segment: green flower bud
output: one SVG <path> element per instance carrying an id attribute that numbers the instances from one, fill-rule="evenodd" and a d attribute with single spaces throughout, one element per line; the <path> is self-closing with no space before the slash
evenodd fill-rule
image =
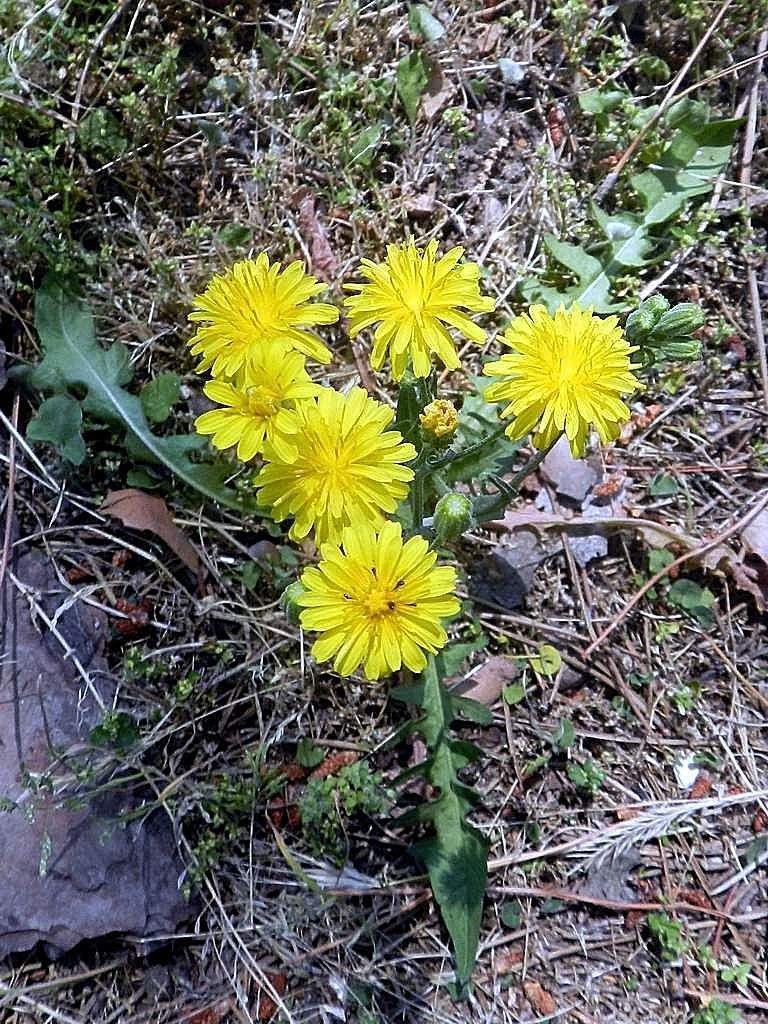
<path id="1" fill-rule="evenodd" d="M 437 543 L 457 540 L 470 525 L 472 520 L 472 509 L 470 501 L 466 496 L 455 492 L 450 492 L 440 498 L 435 507 L 433 524 Z"/>
<path id="2" fill-rule="evenodd" d="M 656 323 L 656 317 L 649 311 L 640 306 L 629 315 L 626 322 L 625 332 L 627 340 L 631 343 L 635 343 L 642 342 L 654 327 Z"/>
<path id="3" fill-rule="evenodd" d="M 675 335 L 690 335 L 705 323 L 705 314 L 699 306 L 693 303 L 682 303 L 676 305 L 662 316 L 654 329 L 654 335 L 659 338 Z"/>
<path id="4" fill-rule="evenodd" d="M 298 599 L 306 592 L 304 586 L 300 580 L 295 580 L 286 587 L 281 595 L 279 603 L 289 622 L 294 625 L 299 625 L 301 608 L 298 603 Z"/>
<path id="5" fill-rule="evenodd" d="M 663 358 L 679 360 L 694 360 L 699 358 L 701 354 L 701 343 L 696 339 L 684 336 L 677 336 L 667 339 L 665 338 L 659 345 L 656 351 Z"/>
<path id="6" fill-rule="evenodd" d="M 668 300 L 661 294 L 655 293 L 643 302 L 639 308 L 651 314 L 654 318 L 654 322 L 657 322 L 661 316 L 669 310 L 670 304 Z"/>

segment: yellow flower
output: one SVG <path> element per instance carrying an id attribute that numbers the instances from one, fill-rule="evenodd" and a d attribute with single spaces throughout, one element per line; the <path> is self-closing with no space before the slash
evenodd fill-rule
<path id="1" fill-rule="evenodd" d="M 209 398 L 225 408 L 208 411 L 196 419 L 195 428 L 199 434 L 212 435 L 212 443 L 216 449 L 225 449 L 237 444 L 237 457 L 245 463 L 264 450 L 265 441 L 269 441 L 284 460 L 289 460 L 297 455 L 294 438 L 299 428 L 293 409 L 297 401 L 311 399 L 322 390 L 321 386 L 313 383 L 305 370 L 304 357 L 298 352 L 289 350 L 282 342 L 269 341 L 262 344 L 255 354 L 230 383 L 215 379 L 205 385 L 204 392 Z"/>
<path id="2" fill-rule="evenodd" d="M 348 289 L 360 292 L 345 299 L 350 318 L 350 336 L 354 337 L 365 328 L 377 323 L 371 360 L 374 369 L 380 370 L 389 347 L 391 357 L 393 378 L 399 381 L 411 359 L 416 377 L 427 377 L 431 370 L 431 352 L 436 353 L 448 369 L 456 369 L 461 365 L 447 325 L 474 342 L 483 342 L 486 333 L 458 309 L 463 308 L 472 312 L 491 312 L 495 307 L 494 299 L 480 295 L 479 284 L 480 269 L 475 263 L 460 262 L 464 249 L 456 246 L 441 258 L 437 258 L 437 241 L 430 242 L 424 251 L 417 249 L 412 239 L 400 246 L 388 245 L 386 259 L 381 265 L 363 258 L 359 272 L 369 283 L 346 285 Z"/>
<path id="3" fill-rule="evenodd" d="M 204 293 L 195 297 L 195 308 L 188 319 L 201 325 L 189 343 L 192 354 L 202 356 L 197 372 L 212 368 L 212 376 L 233 376 L 249 358 L 254 358 L 261 344 L 268 340 L 281 340 L 287 345 L 320 362 L 329 362 L 332 354 L 320 340 L 304 328 L 317 324 L 330 324 L 339 319 L 339 310 L 331 304 L 308 302 L 326 287 L 306 274 L 300 261 L 295 261 L 281 271 L 281 263 L 271 264 L 266 253 L 261 253 L 256 260 L 239 261 L 223 274 L 214 276 Z"/>
<path id="4" fill-rule="evenodd" d="M 414 472 L 402 464 L 415 459 L 416 451 L 412 445 L 404 442 L 400 433 L 386 428 L 393 418 L 393 410 L 370 398 L 361 388 L 354 388 L 346 395 L 324 387 L 316 400 L 298 403 L 295 414 L 299 425 L 294 440 L 298 453 L 292 461 L 282 458 L 277 448 L 267 443 L 263 452 L 267 462 L 257 478 L 260 504 L 271 506 L 275 519 L 280 520 L 292 515 L 295 520 L 289 534 L 294 541 L 305 537 L 314 526 L 316 543 L 340 542 L 342 529 L 352 523 L 367 522 L 380 526 L 384 513 L 392 513 L 407 494 Z"/>
<path id="5" fill-rule="evenodd" d="M 461 605 L 454 593 L 457 575 L 452 567 L 435 567 L 436 555 L 421 536 L 403 542 L 400 524 L 389 521 L 377 531 L 370 523 L 358 523 L 343 531 L 342 547 L 330 544 L 322 546 L 320 565 L 305 570 L 300 579 L 306 591 L 297 599 L 302 627 L 324 634 L 313 644 L 312 652 L 317 661 L 334 660 L 334 670 L 344 676 L 351 675 L 362 663 L 367 679 L 374 680 L 397 671 L 404 665 L 414 672 L 421 672 L 427 663 L 425 653 L 434 654 L 445 645 L 448 638 L 440 620 L 456 613 Z"/>
<path id="6" fill-rule="evenodd" d="M 433 436 L 438 439 L 444 439 L 454 435 L 458 425 L 458 413 L 450 401 L 442 399 L 437 399 L 425 406 L 419 417 L 420 423 L 424 432 Z"/>
<path id="7" fill-rule="evenodd" d="M 502 418 L 515 417 L 505 432 L 512 439 L 522 438 L 534 430 L 533 445 L 540 450 L 549 448 L 562 433 L 566 433 L 574 458 L 582 457 L 590 425 L 594 425 L 602 441 L 607 442 L 618 437 L 621 424 L 630 418 L 630 411 L 620 396 L 630 394 L 642 386 L 631 371 L 638 368 L 629 358 L 635 348 L 628 344 L 615 316 L 602 319 L 574 304 L 569 309 L 560 306 L 553 318 L 543 305 L 532 305 L 527 313 L 515 318 L 506 330 L 502 340 L 514 350 L 484 367 L 484 373 L 502 379 L 486 388 L 485 399 L 489 402 L 509 402 L 501 412 Z"/>

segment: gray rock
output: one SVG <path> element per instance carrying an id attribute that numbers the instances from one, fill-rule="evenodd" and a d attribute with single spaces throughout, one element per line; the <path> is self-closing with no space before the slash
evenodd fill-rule
<path id="1" fill-rule="evenodd" d="M 94 691 L 108 708 L 115 692 L 102 653 L 106 624 L 104 616 L 78 601 L 62 608 L 69 596 L 42 554 L 29 552 L 11 559 L 1 595 L 2 649 L 0 656 L 0 873 L 0 956 L 30 949 L 41 942 L 50 955 L 60 954 L 85 939 L 116 933 L 142 939 L 173 932 L 192 910 L 177 888 L 182 869 L 168 818 L 161 811 L 123 825 L 119 817 L 139 798 L 126 787 L 92 797 L 71 772 L 76 761 L 81 767 L 91 755 L 87 743 L 89 732 L 103 718 Z M 74 658 L 89 677 L 93 690 L 86 685 Z M 55 625 L 56 637 L 39 610 Z"/>

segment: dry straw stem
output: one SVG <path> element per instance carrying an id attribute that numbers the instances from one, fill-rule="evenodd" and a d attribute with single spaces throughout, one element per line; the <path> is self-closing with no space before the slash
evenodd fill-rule
<path id="1" fill-rule="evenodd" d="M 759 111 L 759 96 L 761 84 L 761 73 L 768 40 L 768 30 L 764 30 L 759 38 L 757 59 L 752 86 L 750 92 L 747 124 L 740 175 L 745 205 L 748 211 L 749 192 L 751 185 L 751 172 Z M 747 265 L 747 275 L 755 332 L 755 339 L 765 406 L 768 411 L 768 361 L 761 303 L 756 268 L 750 261 Z M 747 223 L 751 230 L 751 219 L 748 214 Z"/>
<path id="2" fill-rule="evenodd" d="M 697 815 L 765 800 L 768 796 L 768 788 L 737 794 L 693 800 L 672 800 L 649 805 L 636 804 L 623 806 L 621 810 L 643 809 L 633 818 L 615 823 L 607 828 L 600 829 L 566 842 L 540 850 L 511 855 L 489 861 L 487 870 L 492 871 L 527 862 L 565 855 L 574 856 L 581 860 L 583 868 L 598 867 L 609 857 L 613 858 L 631 848 L 667 834 L 671 828 Z"/>

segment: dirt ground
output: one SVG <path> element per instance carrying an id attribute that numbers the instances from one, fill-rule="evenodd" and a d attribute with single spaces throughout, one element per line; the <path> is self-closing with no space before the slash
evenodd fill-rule
<path id="1" fill-rule="evenodd" d="M 397 814 L 425 797 L 413 783 L 389 811 L 334 813 L 321 836 L 308 827 L 307 776 L 361 763 L 382 777 L 371 784 L 388 804 L 397 775 L 424 755 L 416 739 L 390 743 L 409 711 L 381 686 L 339 677 L 310 659 L 308 642 L 281 612 L 278 596 L 314 551 L 291 543 L 282 527 L 205 501 L 167 474 L 140 472 L 114 427 L 86 421 L 87 459 L 77 467 L 24 435 L 41 397 L 10 380 L 0 393 L 5 509 L 18 527 L 5 546 L 43 550 L 63 587 L 106 617 L 105 656 L 116 692 L 105 747 L 110 783 L 133 788 L 148 811 L 161 808 L 173 826 L 190 920 L 158 946 L 118 935 L 84 942 L 52 961 L 38 948 L 0 963 L 0 1021 L 97 1024 L 350 1021 L 356 1024 L 570 1021 L 586 1024 L 721 1024 L 768 1021 L 766 953 L 768 830 L 768 652 L 763 611 L 768 585 L 768 436 L 763 318 L 768 288 L 766 241 L 765 1 L 682 0 L 664 4 L 461 2 L 411 6 L 398 2 L 300 3 L 0 0 L 0 330 L 8 369 L 39 360 L 33 296 L 49 268 L 77 279 L 94 313 L 99 341 L 128 346 L 136 387 L 165 371 L 182 377 L 178 401 L 159 431 L 185 433 L 206 405 L 187 347 L 191 301 L 213 274 L 250 253 L 304 259 L 337 303 L 361 256 L 382 258 L 385 245 L 409 237 L 465 247 L 498 305 L 488 345 L 463 351 L 470 375 L 497 347 L 495 332 L 524 307 L 530 281 L 561 288 L 572 281 L 543 244 L 548 234 L 601 254 L 594 196 L 614 170 L 619 176 L 599 202 L 614 213 L 634 209 L 630 176 L 652 164 L 670 130 L 661 121 L 632 149 L 643 124 L 631 115 L 688 89 L 714 119 L 740 118 L 729 163 L 713 184 L 656 233 L 652 256 L 616 276 L 614 293 L 625 310 L 657 288 L 672 302 L 699 301 L 706 313 L 701 360 L 654 369 L 621 438 L 577 468 L 562 455 L 528 480 L 510 518 L 472 532 L 453 550 L 465 609 L 451 636 L 473 648 L 453 675 L 494 713 L 492 725 L 459 727 L 486 755 L 466 773 L 483 798 L 472 818 L 489 842 L 489 879 L 477 966 L 468 1000 L 452 1002 L 449 942 Z M 153 486 L 203 561 L 197 575 L 156 538 L 98 512 L 108 490 Z M 392 382 L 369 369 L 366 336 L 351 344 L 341 324 L 324 332 L 335 359 L 315 377 L 340 388 L 357 382 L 391 402 Z M 396 81 L 399 63 L 417 51 L 428 73 L 412 123 Z M 655 524 L 674 556 L 696 553 L 653 585 Z M 557 648 L 563 665 L 551 676 L 506 656 L 535 653 L 542 642 Z M 578 97 L 612 88 L 622 95 L 596 113 Z M 468 376 L 445 373 L 442 391 L 461 403 Z M 546 530 L 521 529 L 514 515 L 548 517 Z M 717 539 L 730 555 L 706 560 Z"/>

